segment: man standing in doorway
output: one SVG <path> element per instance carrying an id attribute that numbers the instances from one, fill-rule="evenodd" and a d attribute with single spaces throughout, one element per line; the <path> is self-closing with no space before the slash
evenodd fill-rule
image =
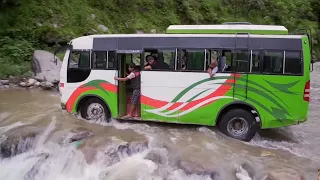
<path id="1" fill-rule="evenodd" d="M 133 91 L 131 100 L 131 104 L 129 107 L 129 109 L 128 114 L 122 117 L 123 119 L 128 118 L 132 118 L 135 111 L 136 111 L 136 114 L 140 114 L 141 113 L 137 112 L 139 104 L 140 104 L 140 93 L 141 95 L 140 86 L 140 72 L 134 63 L 133 63 L 131 64 L 130 64 L 128 69 L 129 69 L 130 74 L 126 77 L 124 78 L 120 78 L 115 76 L 114 79 L 117 80 L 122 81 L 126 81 L 130 80 Z"/>

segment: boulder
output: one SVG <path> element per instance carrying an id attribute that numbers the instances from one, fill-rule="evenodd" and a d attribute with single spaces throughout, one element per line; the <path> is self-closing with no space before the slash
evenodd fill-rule
<path id="1" fill-rule="evenodd" d="M 41 133 L 43 129 L 33 126 L 21 126 L 23 127 L 19 127 L 12 129 L 6 133 L 5 132 L 5 137 L 7 137 L 0 145 L 0 157 L 6 158 L 9 157 L 22 153 L 29 150 L 33 145 L 36 136 Z"/>
<path id="2" fill-rule="evenodd" d="M 42 82 L 41 81 L 40 86 L 43 90 L 51 90 L 54 86 L 54 84 L 50 82 Z"/>
<path id="3" fill-rule="evenodd" d="M 28 86 L 34 86 L 35 84 L 36 82 L 37 84 L 37 80 L 36 80 L 32 78 L 30 78 L 30 80 L 29 78 L 27 82 Z"/>
<path id="4" fill-rule="evenodd" d="M 108 30 L 109 29 L 105 26 L 101 24 L 99 26 L 98 24 L 98 29 L 104 32 L 107 32 Z"/>
<path id="5" fill-rule="evenodd" d="M 215 179 L 215 177 L 217 174 L 213 169 L 209 169 L 203 166 L 202 165 L 192 161 L 188 160 L 179 160 L 177 164 L 177 166 L 181 169 L 188 175 L 192 174 L 203 175 L 208 175 L 213 179 Z"/>
<path id="6" fill-rule="evenodd" d="M 34 78 L 38 80 L 39 81 L 47 81 L 53 83 L 59 82 L 60 76 L 60 70 L 62 62 L 56 56 L 54 59 L 54 55 L 51 53 L 46 51 L 40 50 L 36 50 L 33 55 L 32 69 L 33 69 Z M 56 62 L 55 61 L 56 58 Z"/>
<path id="7" fill-rule="evenodd" d="M 72 133 L 68 141 L 69 143 L 82 140 L 86 138 L 94 135 L 94 133 L 84 128 L 79 127 L 81 128 L 76 128 L 71 130 L 71 134 Z"/>
<path id="8" fill-rule="evenodd" d="M 29 87 L 28 83 L 24 82 L 20 82 L 19 85 L 22 87 Z"/>
<path id="9" fill-rule="evenodd" d="M 0 85 L 9 85 L 9 80 L 0 80 Z"/>
<path id="10" fill-rule="evenodd" d="M 266 179 L 264 180 L 305 180 L 305 178 L 301 174 L 296 171 L 292 169 L 278 169 L 273 171 L 268 174 Z"/>

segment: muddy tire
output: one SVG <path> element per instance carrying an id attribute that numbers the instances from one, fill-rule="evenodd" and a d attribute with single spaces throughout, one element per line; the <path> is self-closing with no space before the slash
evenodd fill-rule
<path id="1" fill-rule="evenodd" d="M 258 128 L 257 123 L 253 114 L 248 111 L 244 109 L 233 109 L 227 112 L 228 113 L 223 114 L 218 124 L 218 127 L 221 132 L 226 135 L 233 138 L 244 141 L 249 141 L 254 137 L 256 133 Z"/>
<path id="2" fill-rule="evenodd" d="M 101 119 L 106 121 L 109 122 L 110 120 L 110 113 L 105 103 L 101 100 L 97 98 L 89 98 L 80 109 L 81 117 L 87 120 L 97 120 Z"/>

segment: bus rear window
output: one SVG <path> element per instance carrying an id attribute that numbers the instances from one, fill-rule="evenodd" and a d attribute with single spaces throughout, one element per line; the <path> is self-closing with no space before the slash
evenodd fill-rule
<path id="1" fill-rule="evenodd" d="M 302 64 L 303 62 L 301 58 L 301 52 L 295 52 L 285 51 L 285 74 L 302 74 Z"/>

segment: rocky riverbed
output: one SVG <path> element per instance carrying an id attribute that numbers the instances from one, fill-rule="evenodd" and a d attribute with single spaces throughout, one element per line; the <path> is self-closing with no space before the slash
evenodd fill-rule
<path id="1" fill-rule="evenodd" d="M 51 53 L 46 51 L 40 50 L 36 50 L 33 55 L 32 66 L 32 73 L 33 75 L 29 77 L 14 77 L 12 76 L 6 79 L 4 79 L 0 80 L 0 89 L 13 88 L 40 88 L 46 90 L 58 89 L 59 77 L 61 65 L 61 60 L 56 57 Z"/>

